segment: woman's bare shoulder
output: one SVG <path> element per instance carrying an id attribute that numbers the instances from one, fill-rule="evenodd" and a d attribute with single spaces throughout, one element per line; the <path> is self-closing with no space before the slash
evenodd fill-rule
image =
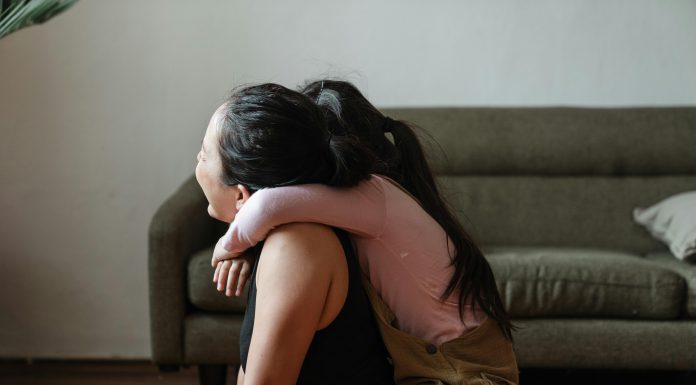
<path id="1" fill-rule="evenodd" d="M 276 227 L 267 237 L 262 250 L 257 276 L 257 283 L 263 280 L 266 274 L 284 273 L 284 275 L 299 274 L 308 279 L 332 278 L 336 272 L 334 268 L 344 263 L 345 257 L 341 243 L 331 227 L 315 223 L 303 223 L 290 223 Z"/>
<path id="2" fill-rule="evenodd" d="M 318 314 L 316 330 L 324 328 L 333 321 L 342 307 L 348 291 L 348 270 L 344 252 L 340 240 L 331 228 L 323 225 L 311 223 L 293 223 L 277 227 L 268 237 L 262 250 L 256 276 L 256 283 L 259 293 L 264 292 L 270 297 L 281 298 L 289 312 L 300 311 L 290 309 L 289 303 L 296 303 L 306 315 L 314 305 Z"/>
<path id="3" fill-rule="evenodd" d="M 266 239 L 264 246 L 264 250 L 272 251 L 280 247 L 285 252 L 294 252 L 315 251 L 321 248 L 331 248 L 337 246 L 340 248 L 340 242 L 331 227 L 322 224 L 306 222 L 295 222 L 278 226 L 271 231 Z"/>

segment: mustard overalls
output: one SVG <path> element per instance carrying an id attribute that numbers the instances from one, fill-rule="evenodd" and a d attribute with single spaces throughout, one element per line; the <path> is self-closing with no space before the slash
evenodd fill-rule
<path id="1" fill-rule="evenodd" d="M 371 303 L 382 337 L 391 357 L 394 368 L 394 378 L 397 385 L 499 385 L 517 385 L 519 381 L 519 372 L 511 341 L 507 340 L 494 319 L 489 317 L 479 326 L 452 340 L 448 341 L 437 347 L 429 342 L 399 330 L 393 326 L 395 317 L 363 273 L 363 285 Z"/>

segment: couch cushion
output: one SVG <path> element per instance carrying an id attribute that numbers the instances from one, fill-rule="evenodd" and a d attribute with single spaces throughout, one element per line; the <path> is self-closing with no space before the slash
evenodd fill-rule
<path id="1" fill-rule="evenodd" d="M 188 264 L 187 287 L 189 302 L 198 309 L 212 311 L 227 311 L 241 313 L 245 310 L 246 302 L 246 287 L 241 297 L 226 297 L 224 293 L 216 291 L 216 284 L 212 281 L 214 273 L 214 269 L 211 265 L 211 260 L 213 252 L 213 247 L 199 251 L 193 255 Z"/>
<path id="2" fill-rule="evenodd" d="M 548 316 L 633 318 L 638 319 L 672 319 L 679 316 L 684 299 L 685 280 L 678 274 L 655 263 L 645 260 L 639 256 L 619 251 L 577 248 L 525 247 L 489 247 L 481 248 L 492 267 L 501 296 L 506 308 L 513 317 L 544 317 Z"/>
<path id="3" fill-rule="evenodd" d="M 696 174 L 696 153 L 693 149 L 696 142 L 696 107 L 629 107 L 625 108 L 551 107 L 424 107 L 386 108 L 381 111 L 394 118 L 412 122 L 427 130 L 428 134 L 422 137 L 433 168 L 437 174 L 517 175 L 618 175 Z M 433 138 L 439 145 L 431 144 L 429 137 Z"/>
<path id="4" fill-rule="evenodd" d="M 458 218 L 470 233 L 477 238 L 482 245 L 500 245 L 560 247 L 584 247 L 596 249 L 622 250 L 639 255 L 668 248 L 659 241 L 655 239 L 640 225 L 632 220 L 633 207 L 650 205 L 655 202 L 683 191 L 696 190 L 696 175 L 644 176 L 598 176 L 586 175 L 564 176 L 524 175 L 445 175 L 437 178 L 444 197 L 454 208 Z"/>
<path id="5" fill-rule="evenodd" d="M 686 297 L 683 308 L 683 315 L 692 318 L 696 318 L 696 262 L 688 262 L 675 259 L 671 253 L 662 251 L 664 252 L 655 252 L 646 254 L 645 259 L 657 263 L 662 267 L 667 268 L 677 273 L 683 277 L 687 286 L 686 293 Z"/>

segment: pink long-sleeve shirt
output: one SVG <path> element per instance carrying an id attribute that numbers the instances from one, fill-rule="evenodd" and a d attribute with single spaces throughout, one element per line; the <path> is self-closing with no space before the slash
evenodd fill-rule
<path id="1" fill-rule="evenodd" d="M 464 322 L 460 319 L 458 309 L 458 294 L 456 290 L 444 303 L 440 298 L 454 273 L 449 254 L 454 251 L 443 228 L 426 212 L 412 196 L 389 178 L 373 175 L 354 188 L 337 188 L 319 184 L 310 184 L 262 189 L 253 194 L 239 211 L 222 240 L 223 247 L 230 252 L 241 252 L 263 240 L 275 226 L 292 222 L 315 222 L 344 229 L 352 234 L 360 265 L 383 300 L 395 314 L 398 329 L 437 345 L 457 337 L 481 324 L 488 317 L 477 306 L 476 317 L 468 300 L 464 313 Z"/>

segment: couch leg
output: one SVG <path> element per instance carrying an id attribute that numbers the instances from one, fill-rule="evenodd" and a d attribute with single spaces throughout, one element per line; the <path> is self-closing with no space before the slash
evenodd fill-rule
<path id="1" fill-rule="evenodd" d="M 199 364 L 198 369 L 199 385 L 225 385 L 226 381 L 227 365 L 222 364 L 218 365 L 209 365 Z"/>
<path id="2" fill-rule="evenodd" d="M 160 372 L 177 372 L 179 369 L 179 365 L 171 364 L 159 364 L 158 367 Z"/>

